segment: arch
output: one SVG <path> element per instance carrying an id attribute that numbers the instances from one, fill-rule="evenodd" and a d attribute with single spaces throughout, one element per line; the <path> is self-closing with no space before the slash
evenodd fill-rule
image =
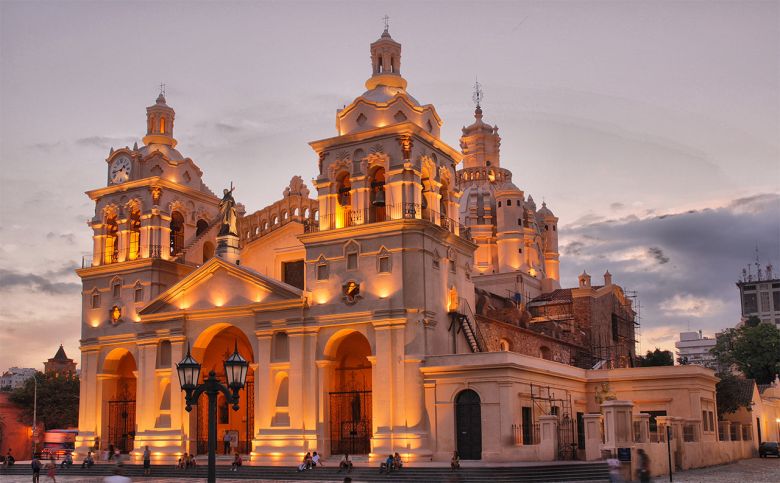
<path id="1" fill-rule="evenodd" d="M 294 210 L 293 215 L 296 217 L 300 216 L 300 209 L 299 207 L 295 207 Z"/>
<path id="2" fill-rule="evenodd" d="M 206 231 L 208 227 L 208 222 L 204 219 L 202 218 L 197 220 L 196 227 L 196 237 L 199 236 Z"/>
<path id="3" fill-rule="evenodd" d="M 283 371 L 281 371 L 276 374 L 274 384 L 276 397 L 275 398 L 275 407 L 280 408 L 285 408 L 289 406 L 289 379 L 287 373 Z"/>
<path id="4" fill-rule="evenodd" d="M 479 395 L 473 389 L 465 389 L 457 394 L 455 398 L 455 416 L 456 420 L 455 425 L 457 450 L 461 459 L 468 460 L 480 460 L 482 449 L 481 410 L 481 400 Z"/>
<path id="5" fill-rule="evenodd" d="M 174 211 L 171 213 L 170 230 L 170 255 L 173 256 L 179 253 L 184 247 L 184 217 L 180 211 Z"/>
<path id="6" fill-rule="evenodd" d="M 197 337 L 192 346 L 192 356 L 202 364 L 201 379 L 207 378 L 210 371 L 217 373 L 217 378 L 225 382 L 224 363 L 226 355 L 232 353 L 235 346 L 244 359 L 251 363 L 247 374 L 246 387 L 241 393 L 242 403 L 238 412 L 228 407 L 227 412 L 223 403 L 219 416 L 223 422 L 219 432 L 230 431 L 237 431 L 239 435 L 239 444 L 238 451 L 242 453 L 248 453 L 254 429 L 254 399 L 247 396 L 254 393 L 254 372 L 251 365 L 254 361 L 254 347 L 246 333 L 240 328 L 228 323 L 217 323 L 203 330 Z M 202 454 L 207 452 L 208 442 L 207 418 L 204 412 L 208 410 L 207 397 L 203 394 L 197 405 L 197 414 L 190 418 L 190 434 L 196 436 L 196 453 Z"/>
<path id="7" fill-rule="evenodd" d="M 508 340 L 502 338 L 499 342 L 499 350 L 505 352 L 507 352 L 511 350 L 511 348 L 510 344 Z"/>
<path id="8" fill-rule="evenodd" d="M 203 255 L 202 260 L 204 264 L 206 262 L 215 256 L 215 247 L 214 243 L 210 241 L 203 242 Z"/>
<path id="9" fill-rule="evenodd" d="M 103 260 L 104 264 L 110 264 L 118 261 L 119 246 L 118 245 L 118 230 L 117 215 L 114 211 L 112 214 L 107 211 L 106 220 L 104 226 L 104 233 L 105 237 L 104 242 L 104 247 Z"/>
<path id="10" fill-rule="evenodd" d="M 130 215 L 127 222 L 128 232 L 128 260 L 134 260 L 138 258 L 140 254 L 141 217 L 141 212 L 138 204 L 131 201 L 129 204 L 130 206 Z"/>
<path id="11" fill-rule="evenodd" d="M 284 210 L 282 213 L 282 216 L 283 220 L 287 220 L 289 217 L 288 211 Z"/>
<path id="12" fill-rule="evenodd" d="M 374 348 L 367 336 L 362 330 L 350 329 L 345 328 L 338 331 L 331 335 L 323 346 L 322 353 L 323 358 L 329 360 L 335 360 L 337 355 L 338 348 L 345 339 L 354 333 L 358 334 L 367 340 L 371 349 L 369 356 L 374 354 Z"/>
<path id="13" fill-rule="evenodd" d="M 105 355 L 102 366 L 102 374 L 112 377 L 99 378 L 97 383 L 101 385 L 100 393 L 102 397 L 99 406 L 102 413 L 100 432 L 102 449 L 116 449 L 125 454 L 134 448 L 136 391 L 137 385 L 135 374 L 137 370 L 137 364 L 133 353 L 126 348 L 115 348 Z"/>
<path id="14" fill-rule="evenodd" d="M 309 217 L 310 219 L 310 209 L 308 208 L 307 207 L 304 211 L 304 218 L 308 219 Z"/>
<path id="15" fill-rule="evenodd" d="M 132 361 L 132 370 L 136 370 L 135 358 L 133 353 L 129 350 L 125 348 L 115 348 L 108 353 L 104 358 L 101 373 L 106 374 L 117 375 L 120 368 L 120 363 L 123 358 L 129 357 Z"/>
<path id="16" fill-rule="evenodd" d="M 386 220 L 386 201 L 385 184 L 386 180 L 384 167 L 378 166 L 374 167 L 369 178 L 370 193 L 369 200 L 370 205 L 369 218 L 369 222 L 381 222 Z"/>
<path id="17" fill-rule="evenodd" d="M 345 171 L 341 171 L 336 176 L 337 198 L 338 204 L 343 207 L 351 206 L 351 181 L 349 172 Z"/>
<path id="18" fill-rule="evenodd" d="M 274 216 L 273 219 L 273 225 L 278 225 L 279 223 L 279 218 L 278 216 Z"/>
<path id="19" fill-rule="evenodd" d="M 548 360 L 552 360 L 552 356 L 550 348 L 546 346 L 541 346 L 539 350 L 540 352 L 540 357 L 543 359 Z"/>
<path id="20" fill-rule="evenodd" d="M 160 133 L 163 134 L 165 133 L 165 119 L 162 115 L 160 118 Z"/>

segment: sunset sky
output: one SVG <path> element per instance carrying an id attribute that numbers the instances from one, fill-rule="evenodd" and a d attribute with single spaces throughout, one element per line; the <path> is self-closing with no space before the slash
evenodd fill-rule
<path id="1" fill-rule="evenodd" d="M 473 121 L 472 87 L 477 77 L 483 86 L 485 121 L 500 126 L 502 166 L 513 171 L 515 184 L 549 206 L 560 219 L 562 286 L 576 286 L 576 275 L 586 269 L 597 283 L 608 268 L 615 282 L 638 293 L 641 304 L 641 349 L 671 348 L 679 330 L 702 330 L 708 335 L 739 322 L 737 278 L 759 248 L 762 264 L 774 263 L 780 273 L 780 2 L 587 2 L 18 2 L 0 1 L 0 372 L 13 365 L 40 368 L 62 342 L 68 355 L 79 361 L 81 282 L 73 271 L 91 251 L 91 232 L 85 221 L 94 215 L 94 205 L 83 192 L 105 185 L 109 149 L 139 142 L 145 133 L 145 107 L 154 103 L 161 82 L 167 83 L 167 101 L 176 111 L 177 148 L 203 169 L 205 181 L 214 192 L 234 181 L 236 198 L 252 213 L 280 198 L 292 175 L 301 175 L 310 187 L 318 162 L 307 142 L 335 135 L 335 111 L 363 92 L 370 72 L 369 44 L 381 35 L 383 14 L 390 15 L 390 34 L 403 45 L 401 70 L 415 99 L 434 105 L 443 120 L 442 139 L 457 148 L 461 127 Z"/>

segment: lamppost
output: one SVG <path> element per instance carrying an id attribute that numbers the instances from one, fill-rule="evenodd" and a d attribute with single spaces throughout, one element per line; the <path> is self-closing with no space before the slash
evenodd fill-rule
<path id="1" fill-rule="evenodd" d="M 239 409 L 239 390 L 244 387 L 249 363 L 237 352 L 237 342 L 234 352 L 224 363 L 225 372 L 227 381 L 227 387 L 220 383 L 216 377 L 216 373 L 212 370 L 202 384 L 198 384 L 201 366 L 191 355 L 189 347 L 186 355 L 182 361 L 176 365 L 181 388 L 185 393 L 186 411 L 190 412 L 193 405 L 197 405 L 199 396 L 204 393 L 208 396 L 208 483 L 216 482 L 217 407 L 217 395 L 222 392 L 235 411 Z"/>

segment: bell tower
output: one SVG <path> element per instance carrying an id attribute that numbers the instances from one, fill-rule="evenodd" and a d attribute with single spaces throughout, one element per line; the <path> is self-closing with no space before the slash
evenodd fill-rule
<path id="1" fill-rule="evenodd" d="M 147 133 L 143 140 L 144 145 L 155 144 L 167 145 L 173 148 L 178 143 L 173 137 L 173 129 L 175 113 L 174 109 L 167 105 L 164 93 L 164 84 L 162 84 L 160 93 L 156 100 L 155 104 L 146 108 L 147 114 Z"/>
<path id="2" fill-rule="evenodd" d="M 400 65 L 401 55 L 401 44 L 393 40 L 389 33 L 388 28 L 387 16 L 385 16 L 385 28 L 380 38 L 371 44 L 370 47 L 372 66 L 372 76 L 365 83 L 367 89 L 371 90 L 380 85 L 405 89 L 407 85 L 407 81 L 401 77 Z"/>

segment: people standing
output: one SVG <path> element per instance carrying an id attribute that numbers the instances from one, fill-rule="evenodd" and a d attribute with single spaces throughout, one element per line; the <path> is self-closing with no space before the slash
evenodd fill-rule
<path id="1" fill-rule="evenodd" d="M 151 464 L 150 457 L 151 455 L 148 444 L 143 452 L 143 458 L 144 476 L 150 476 L 151 470 Z"/>
<path id="2" fill-rule="evenodd" d="M 33 477 L 33 483 L 38 483 L 39 481 L 40 474 L 41 468 L 41 463 L 37 457 L 33 456 L 33 458 L 31 462 L 31 466 Z"/>
<path id="3" fill-rule="evenodd" d="M 48 462 L 46 466 L 47 472 L 47 477 L 55 483 L 56 483 L 56 465 L 53 457 L 52 456 L 49 462 Z"/>
<path id="4" fill-rule="evenodd" d="M 233 430 L 230 434 L 230 453 L 234 453 L 238 451 L 238 443 L 239 445 L 238 436 L 238 432 Z"/>
<path id="5" fill-rule="evenodd" d="M 230 432 L 226 430 L 224 433 L 223 440 L 223 454 L 227 455 L 230 453 L 231 445 L 231 437 Z"/>

